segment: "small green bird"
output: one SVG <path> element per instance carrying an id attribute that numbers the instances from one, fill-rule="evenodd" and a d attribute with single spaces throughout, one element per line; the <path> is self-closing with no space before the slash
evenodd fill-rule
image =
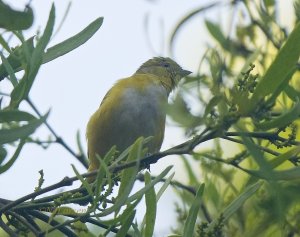
<path id="1" fill-rule="evenodd" d="M 166 114 L 165 107 L 167 103 L 169 94 L 175 87 L 182 78 L 190 74 L 192 72 L 183 69 L 174 61 L 170 58 L 156 57 L 147 61 L 130 77 L 119 80 L 108 92 L 105 96 L 98 109 L 91 117 L 87 125 L 87 129 L 86 133 L 88 148 L 88 157 L 90 162 L 88 171 L 93 171 L 99 169 L 99 162 L 96 157 L 96 153 L 102 158 L 110 150 L 113 145 L 116 145 L 117 150 L 121 152 L 134 143 L 136 139 L 141 136 L 146 137 L 153 136 L 153 139 L 147 144 L 148 152 L 153 153 L 158 152 L 162 144 L 164 135 Z M 87 181 L 92 182 L 95 178 L 91 178 Z"/>

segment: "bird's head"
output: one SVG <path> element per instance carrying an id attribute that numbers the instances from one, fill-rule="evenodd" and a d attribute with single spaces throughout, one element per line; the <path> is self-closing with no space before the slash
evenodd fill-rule
<path id="1" fill-rule="evenodd" d="M 155 57 L 143 63 L 140 67 L 136 72 L 137 73 L 150 74 L 157 76 L 163 85 L 168 91 L 169 92 L 177 85 L 181 78 L 182 78 L 190 74 L 191 72 L 187 70 L 182 69 L 176 62 L 169 58 L 159 57 Z"/>

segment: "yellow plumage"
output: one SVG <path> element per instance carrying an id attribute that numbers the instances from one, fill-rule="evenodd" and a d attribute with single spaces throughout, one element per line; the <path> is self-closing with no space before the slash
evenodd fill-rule
<path id="1" fill-rule="evenodd" d="M 142 136 L 146 137 L 153 136 L 153 138 L 147 145 L 149 154 L 159 151 L 164 137 L 165 121 L 166 114 L 165 107 L 169 94 L 181 78 L 191 73 L 183 69 L 170 58 L 152 58 L 145 63 L 130 77 L 118 81 L 108 92 L 101 103 L 99 108 L 91 117 L 88 123 L 86 132 L 88 147 L 88 155 L 90 163 L 89 168 L 89 172 L 99 168 L 99 163 L 96 158 L 96 154 L 103 158 L 113 145 L 116 145 L 120 153 L 133 143 L 138 137 Z"/>

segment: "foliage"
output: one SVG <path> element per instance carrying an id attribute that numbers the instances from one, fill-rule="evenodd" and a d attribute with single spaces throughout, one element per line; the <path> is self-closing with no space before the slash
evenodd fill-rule
<path id="1" fill-rule="evenodd" d="M 194 236 L 300 236 L 299 228 L 299 155 L 298 127 L 300 111 L 299 107 L 299 66 L 300 44 L 299 1 L 295 1 L 295 23 L 290 32 L 278 22 L 279 9 L 273 1 L 245 1 L 231 1 L 234 17 L 239 18 L 229 31 L 230 35 L 225 33 L 219 22 L 205 21 L 206 28 L 213 40 L 202 59 L 197 74 L 186 79 L 182 90 L 177 95 L 169 109 L 170 115 L 185 130 L 187 135 L 193 135 L 195 140 L 201 134 L 212 134 L 209 140 L 213 139 L 215 144 L 204 149 L 194 149 L 191 155 L 183 155 L 182 158 L 189 176 L 189 186 L 196 187 L 204 181 L 205 189 L 201 199 L 203 205 L 198 214 L 198 229 L 194 231 Z M 171 50 L 175 50 L 176 38 L 182 28 L 194 17 L 221 5 L 221 2 L 194 10 L 181 20 L 175 28 L 170 41 Z M 186 215 L 186 207 L 195 205 L 194 201 L 184 191 L 178 191 L 183 203 L 178 205 L 178 226 L 175 231 L 180 235 L 185 229 L 187 224 L 183 224 L 181 217 Z M 201 173 L 203 180 L 196 180 L 196 173 Z M 187 97 L 193 101 L 192 105 L 185 101 Z M 199 166 L 196 170 L 194 162 Z M 185 111 L 179 114 L 175 111 Z"/>
<path id="2" fill-rule="evenodd" d="M 156 202 L 169 185 L 174 174 L 166 178 L 172 167 L 167 167 L 158 177 L 151 177 L 149 173 L 145 173 L 145 186 L 136 192 L 131 192 L 141 166 L 138 157 L 145 157 L 146 151 L 142 146 L 150 140 L 146 138 L 140 138 L 132 146 L 119 155 L 114 146 L 103 159 L 99 159 L 101 166 L 94 185 L 88 184 L 85 178 L 97 173 L 80 175 L 73 165 L 74 172 L 76 176 L 63 178 L 60 182 L 44 188 L 44 174 L 42 169 L 40 173 L 40 178 L 34 192 L 15 200 L 0 199 L 0 227 L 10 236 L 26 236 L 30 235 L 39 236 L 56 236 L 60 235 L 71 236 L 93 236 L 88 228 L 87 222 L 99 228 L 104 236 L 112 232 L 119 236 L 132 236 L 127 233 L 132 231 L 136 235 L 150 235 L 154 232 L 156 212 Z M 79 154 L 73 151 L 55 131 L 48 122 L 49 112 L 43 116 L 30 98 L 30 90 L 37 77 L 37 72 L 43 64 L 66 54 L 83 44 L 93 36 L 101 26 L 103 21 L 102 17 L 98 18 L 77 34 L 54 46 L 47 48 L 52 35 L 56 17 L 54 4 L 51 9 L 46 27 L 41 35 L 25 39 L 21 30 L 26 29 L 24 17 L 30 13 L 30 19 L 34 17 L 31 9 L 28 5 L 24 12 L 17 12 L 0 1 L 0 12 L 4 15 L 14 14 L 13 22 L 10 18 L 0 18 L 0 26 L 6 30 L 2 32 L 0 39 L 2 49 L 0 53 L 2 64 L 0 64 L 0 81 L 7 80 L 11 83 L 12 89 L 9 93 L 0 91 L 4 101 L 9 99 L 9 104 L 1 108 L 0 115 L 1 128 L 0 133 L 0 174 L 6 172 L 20 156 L 22 148 L 29 143 L 35 143 L 46 148 L 54 143 L 61 145 L 86 167 L 88 163 L 83 151 L 80 140 L 77 134 Z M 145 197 L 147 209 L 144 224 L 139 228 L 133 223 L 136 212 L 136 207 Z M 44 124 L 55 138 L 48 141 L 40 141 L 31 137 L 38 128 Z M 82 187 L 74 188 L 69 191 L 50 195 L 49 192 L 65 186 L 71 186 L 78 178 L 82 183 Z M 35 113 L 20 110 L 19 106 L 21 102 L 27 103 Z M 13 37 L 17 38 L 21 44 L 13 48 L 9 44 L 9 40 Z M 156 193 L 154 186 L 164 179 L 164 184 Z M 9 158 L 7 150 L 14 150 L 14 154 Z M 119 185 L 119 192 L 115 194 L 113 190 Z M 20 70 L 23 74 L 17 74 Z M 41 197 L 42 193 L 47 195 Z"/>
<path id="3" fill-rule="evenodd" d="M 169 185 L 174 186 L 183 203 L 177 203 L 178 225 L 171 236 L 299 236 L 299 186 L 300 174 L 298 153 L 300 152 L 297 128 L 300 113 L 299 65 L 300 46 L 299 1 L 295 1 L 295 24 L 291 30 L 283 28 L 277 20 L 278 11 L 274 1 L 266 0 L 257 2 L 244 0 L 227 2 L 237 16 L 242 13 L 238 22 L 232 24 L 233 36 L 228 36 L 219 23 L 206 20 L 205 25 L 214 42 L 207 50 L 196 73 L 186 79 L 173 102 L 168 108 L 169 116 L 193 138 L 168 150 L 147 156 L 143 146 L 150 139 L 140 138 L 120 155 L 114 146 L 100 161 L 101 165 L 99 172 L 80 174 L 73 165 L 75 176 L 63 178 L 60 182 L 43 188 L 44 179 L 43 170 L 34 192 L 13 201 L 0 198 L 0 227 L 10 236 L 44 235 L 93 236 L 89 230 L 91 224 L 100 228 L 102 237 L 114 232 L 118 236 L 152 236 L 155 228 L 157 202 Z M 0 1 L 0 27 L 5 29 L 0 36 L 1 51 L 0 82 L 5 79 L 11 83 L 13 89 L 7 93 L 1 92 L 3 99 L 9 99 L 9 105 L 0 109 L 0 174 L 6 172 L 20 156 L 23 146 L 33 142 L 41 146 L 50 146 L 53 142 L 61 145 L 87 168 L 87 161 L 78 137 L 79 154 L 73 151 L 48 123 L 49 112 L 43 116 L 30 98 L 30 90 L 42 65 L 75 49 L 92 37 L 102 25 L 103 18 L 98 18 L 76 35 L 48 49 L 55 23 L 55 8 L 53 4 L 43 33 L 38 37 L 24 38 L 22 31 L 30 27 L 34 16 L 29 5 L 23 12 L 14 10 Z M 171 167 L 167 167 L 159 176 L 153 177 L 146 171 L 143 175 L 138 171 L 171 154 L 180 154 L 189 178 L 188 186 L 172 179 L 175 174 L 169 174 Z M 221 1 L 196 9 L 186 15 L 175 28 L 170 41 L 170 48 L 174 52 L 176 39 L 180 31 L 192 18 L 221 6 Z M 55 139 L 43 142 L 31 137 L 42 124 L 46 126 Z M 138 225 L 135 220 L 137 206 L 145 197 L 146 211 L 143 222 Z M 75 180 L 80 180 L 83 186 L 50 196 L 49 192 L 65 186 L 72 186 Z M 145 181 L 145 186 L 136 192 L 132 190 L 136 180 Z M 7 36 L 17 38 L 20 43 L 15 47 L 10 46 Z M 19 107 L 21 102 L 27 103 L 34 112 L 22 111 Z M 200 149 L 198 145 L 213 140 L 213 146 Z M 94 184 L 88 184 L 85 178 L 93 175 L 97 176 Z M 154 188 L 158 182 L 164 183 L 158 191 Z M 193 104 L 186 102 L 188 96 L 193 98 Z M 8 149 L 14 149 L 14 153 L 9 157 Z M 202 179 L 198 180 L 196 173 L 201 173 Z M 79 213 L 78 205 L 84 206 Z M 2 18 L 1 15 L 14 17 Z"/>

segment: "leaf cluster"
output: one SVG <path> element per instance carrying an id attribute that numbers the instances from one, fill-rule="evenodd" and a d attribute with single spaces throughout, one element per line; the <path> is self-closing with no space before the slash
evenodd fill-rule
<path id="1" fill-rule="evenodd" d="M 231 1 L 225 7 L 229 7 L 238 21 L 231 23 L 230 34 L 223 31 L 221 22 L 205 21 L 205 26 L 212 39 L 195 75 L 188 76 L 169 109 L 169 116 L 185 130 L 187 135 L 196 137 L 203 132 L 214 132 L 212 137 L 213 143 L 193 150 L 189 156 L 183 154 L 182 159 L 189 178 L 189 186 L 196 187 L 204 181 L 205 189 L 200 201 L 204 203 L 198 214 L 198 229 L 194 229 L 194 236 L 299 236 L 297 212 L 299 213 L 298 191 L 294 188 L 299 186 L 299 144 L 298 127 L 300 112 L 299 107 L 299 67 L 300 45 L 299 0 L 294 3 L 295 22 L 290 31 L 278 23 L 278 15 L 282 14 L 274 1 L 245 1 Z M 176 26 L 170 42 L 171 50 L 175 50 L 175 40 L 181 28 L 193 18 L 217 7 L 224 7 L 220 1 L 189 13 Z M 196 201 L 182 191 L 177 191 L 183 202 L 177 206 L 179 217 L 190 212 Z M 175 230 L 178 234 L 185 230 L 185 226 L 180 219 L 179 225 Z M 200 173 L 203 180 L 196 178 Z"/>

